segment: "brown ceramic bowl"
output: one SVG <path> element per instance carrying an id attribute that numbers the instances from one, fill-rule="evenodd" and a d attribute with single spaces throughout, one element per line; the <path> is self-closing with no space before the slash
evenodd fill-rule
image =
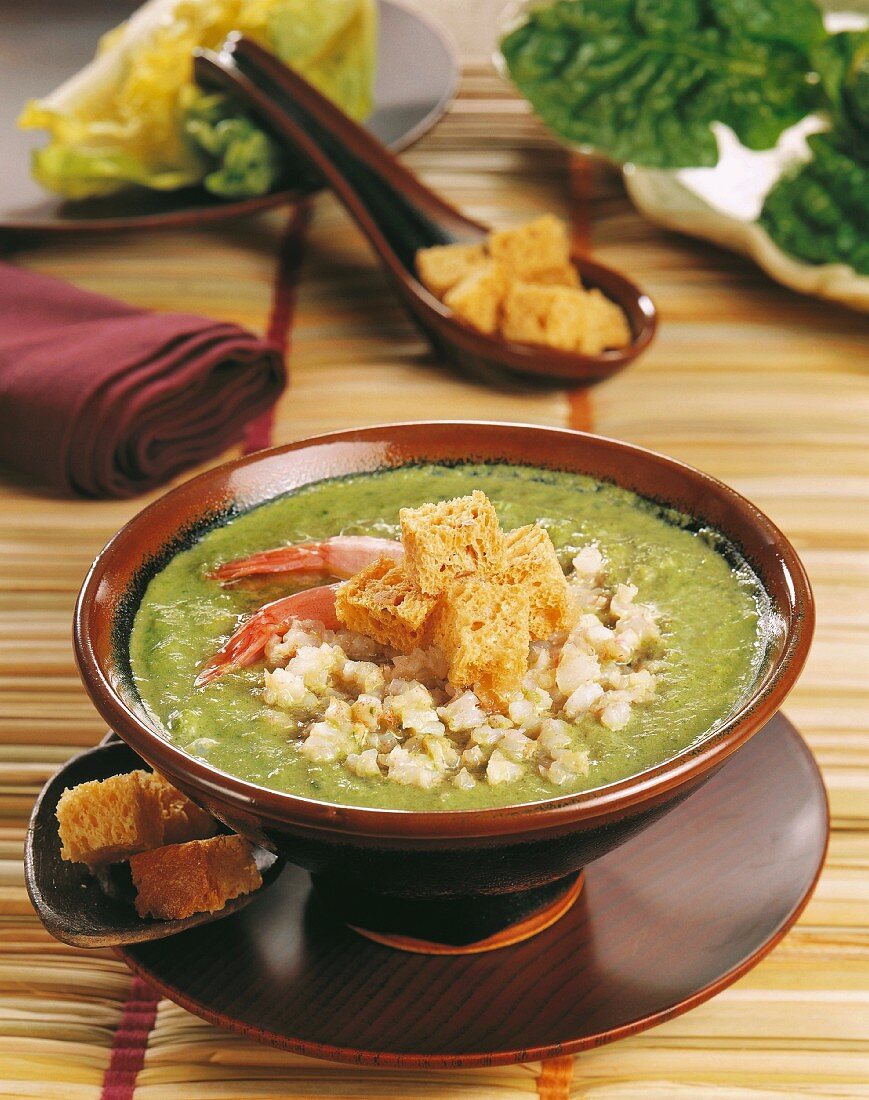
<path id="1" fill-rule="evenodd" d="M 809 649 L 814 619 L 812 594 L 803 567 L 788 540 L 756 507 L 724 484 L 675 460 L 620 442 L 567 430 L 478 422 L 394 424 L 326 435 L 230 462 L 191 480 L 147 507 L 118 533 L 97 558 L 82 587 L 75 614 L 75 650 L 85 685 L 102 717 L 139 755 L 232 828 L 311 871 L 322 894 L 350 924 L 447 943 L 466 943 L 481 939 L 569 891 L 583 865 L 618 846 L 693 792 L 775 714 L 797 678 Z M 744 554 L 768 592 L 778 626 L 770 639 L 766 661 L 751 696 L 713 734 L 661 765 L 602 788 L 525 805 L 461 812 L 415 812 L 340 806 L 268 790 L 225 773 L 173 746 L 150 721 L 133 687 L 128 655 L 130 628 L 146 584 L 171 556 L 192 543 L 204 530 L 277 495 L 319 479 L 412 463 L 465 461 L 511 462 L 594 475 L 681 510 L 719 530 Z"/>

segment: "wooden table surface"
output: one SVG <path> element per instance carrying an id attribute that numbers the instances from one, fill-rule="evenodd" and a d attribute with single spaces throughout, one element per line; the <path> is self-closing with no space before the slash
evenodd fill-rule
<path id="1" fill-rule="evenodd" d="M 543 1097 L 753 1098 L 869 1096 L 869 741 L 866 724 L 869 620 L 869 398 L 866 318 L 780 289 L 743 259 L 653 228 L 633 212 L 614 173 L 568 159 L 486 65 L 465 72 L 460 98 L 445 121 L 406 156 L 411 167 L 478 219 L 507 225 L 551 209 L 571 219 L 577 244 L 633 276 L 660 307 L 661 329 L 654 347 L 627 373 L 589 392 L 497 392 L 454 377 L 434 359 L 404 316 L 363 240 L 330 196 L 319 197 L 310 211 L 282 211 L 212 230 L 44 244 L 15 254 L 14 262 L 155 310 L 185 309 L 235 321 L 286 340 L 292 383 L 276 413 L 271 437 L 279 443 L 333 428 L 414 417 L 506 419 L 588 428 L 669 453 L 719 476 L 758 503 L 793 540 L 811 575 L 818 601 L 818 631 L 808 666 L 786 707 L 821 763 L 832 802 L 833 830 L 829 859 L 816 893 L 796 928 L 761 966 L 712 1001 L 650 1032 L 570 1059 L 497 1070 L 413 1073 L 336 1066 L 275 1051 L 223 1032 L 152 996 L 110 953 L 78 951 L 51 941 L 32 914 L 24 888 L 20 855 L 26 820 L 37 790 L 58 764 L 104 731 L 75 674 L 69 636 L 74 596 L 90 561 L 108 537 L 146 501 L 115 503 L 55 500 L 19 482 L 0 485 L 0 1096 L 84 1098 L 303 1097 L 449 1097 L 464 1100 Z"/>

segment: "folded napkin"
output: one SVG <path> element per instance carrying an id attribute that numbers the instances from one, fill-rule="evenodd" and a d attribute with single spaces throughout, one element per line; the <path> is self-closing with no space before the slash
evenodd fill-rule
<path id="1" fill-rule="evenodd" d="M 89 497 L 127 497 L 160 485 L 184 469 L 216 455 L 241 437 L 245 424 L 266 410 L 278 397 L 286 381 L 280 350 L 237 326 L 185 314 L 148 312 L 9 265 L 0 264 L 0 464 L 28 475 L 43 485 Z"/>

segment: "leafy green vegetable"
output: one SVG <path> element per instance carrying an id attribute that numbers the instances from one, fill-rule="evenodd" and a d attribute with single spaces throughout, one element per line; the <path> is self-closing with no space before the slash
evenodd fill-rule
<path id="1" fill-rule="evenodd" d="M 25 107 L 19 125 L 49 130 L 50 144 L 34 153 L 33 175 L 48 189 L 72 199 L 106 195 L 132 185 L 168 190 L 201 182 L 215 194 L 233 198 L 266 193 L 288 168 L 272 140 L 225 97 L 203 95 L 194 84 L 192 54 L 195 46 L 218 47 L 231 30 L 240 30 L 277 54 L 355 118 L 365 118 L 371 109 L 376 43 L 376 7 L 372 0 L 150 0 L 100 40 L 96 58 L 54 93 Z"/>
<path id="2" fill-rule="evenodd" d="M 786 172 L 767 194 L 759 222 L 782 249 L 810 263 L 843 262 L 869 275 L 869 31 L 826 34 L 819 9 L 812 0 L 554 0 L 531 8 L 522 24 L 506 35 L 500 46 L 511 76 L 544 121 L 561 137 L 619 160 L 659 169 L 715 165 L 719 156 L 711 122 L 728 124 L 747 148 L 771 148 L 785 129 L 816 109 L 828 112 L 831 129 L 808 139 L 813 159 Z"/>
<path id="3" fill-rule="evenodd" d="M 759 220 L 772 239 L 784 250 L 810 263 L 843 262 L 862 274 L 869 274 L 869 32 L 847 32 L 829 36 L 814 52 L 813 59 L 828 101 L 833 129 L 807 139 L 813 159 L 786 172 L 768 192 Z"/>
<path id="4" fill-rule="evenodd" d="M 718 157 L 717 144 L 709 124 L 717 120 L 730 126 L 749 149 L 772 148 L 782 131 L 819 105 L 822 89 L 807 79 L 810 53 L 825 37 L 821 14 L 811 0 L 600 0 L 559 0 L 530 10 L 525 21 L 502 40 L 501 50 L 512 78 L 547 125 L 569 142 L 588 146 L 615 159 L 646 166 L 669 168 L 716 165 Z"/>
<path id="5" fill-rule="evenodd" d="M 770 236 L 783 250 L 811 263 L 846 263 L 862 274 L 869 275 L 869 164 L 858 160 L 837 146 L 834 134 L 822 133 L 808 138 L 814 159 L 782 176 L 768 193 L 759 220 Z"/>
<path id="6" fill-rule="evenodd" d="M 211 193 L 227 198 L 237 198 L 269 193 L 283 172 L 283 160 L 280 149 L 248 116 L 235 108 L 225 95 L 193 92 L 186 106 L 183 125 L 185 133 L 206 156 L 212 165 L 202 182 Z"/>
<path id="7" fill-rule="evenodd" d="M 847 138 L 848 143 L 862 159 L 869 159 L 869 31 L 840 33 L 827 37 L 813 53 L 813 63 L 820 77 L 828 101 L 834 129 Z"/>

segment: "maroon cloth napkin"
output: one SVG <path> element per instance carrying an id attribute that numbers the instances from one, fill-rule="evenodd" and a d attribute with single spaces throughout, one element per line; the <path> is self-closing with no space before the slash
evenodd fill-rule
<path id="1" fill-rule="evenodd" d="M 0 263 L 0 463 L 55 489 L 91 497 L 126 497 L 156 487 L 184 469 L 216 455 L 241 437 L 245 424 L 275 402 L 286 381 L 280 350 L 237 326 L 185 314 L 150 313 L 13 266 Z"/>

